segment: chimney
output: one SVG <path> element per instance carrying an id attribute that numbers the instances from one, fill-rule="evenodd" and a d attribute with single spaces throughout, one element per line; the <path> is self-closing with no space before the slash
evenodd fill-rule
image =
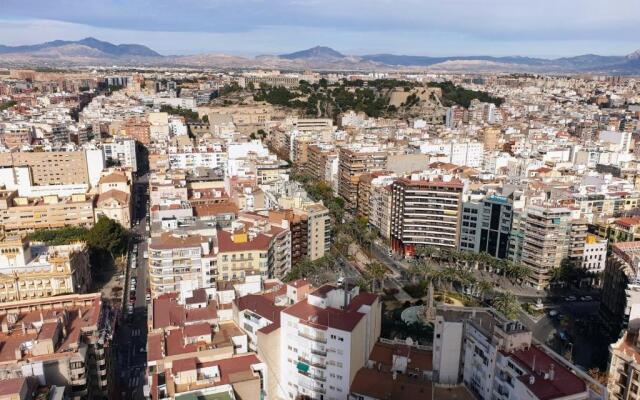
<path id="1" fill-rule="evenodd" d="M 535 382 L 535 377 L 532 375 L 530 375 L 529 380 L 529 385 L 533 385 Z"/>

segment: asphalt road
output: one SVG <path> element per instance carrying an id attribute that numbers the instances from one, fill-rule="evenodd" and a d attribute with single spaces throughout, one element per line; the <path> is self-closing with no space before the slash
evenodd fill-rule
<path id="1" fill-rule="evenodd" d="M 131 231 L 139 238 L 132 245 L 129 261 L 136 253 L 136 268 L 131 268 L 130 262 L 126 275 L 127 279 L 124 303 L 128 302 L 131 296 L 130 289 L 131 278 L 135 277 L 136 281 L 134 310 L 132 316 L 128 314 L 126 305 L 123 314 L 123 322 L 116 333 L 117 343 L 116 363 L 117 367 L 116 374 L 122 399 L 144 399 L 143 388 L 145 383 L 146 369 L 147 310 L 146 291 L 148 286 L 147 265 L 143 255 L 147 248 L 147 209 L 146 204 L 147 198 L 148 176 L 143 176 L 138 178 L 134 185 L 134 192 L 132 197 L 133 205 L 133 220 L 135 224 Z"/>

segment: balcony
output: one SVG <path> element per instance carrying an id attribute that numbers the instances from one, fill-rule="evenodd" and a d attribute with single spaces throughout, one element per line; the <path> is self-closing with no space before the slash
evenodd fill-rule
<path id="1" fill-rule="evenodd" d="M 320 343 L 325 344 L 327 343 L 327 339 L 325 337 L 321 336 L 314 335 L 303 331 L 298 331 L 298 335 L 304 338 Z"/>
<path id="2" fill-rule="evenodd" d="M 324 394 L 326 393 L 326 389 L 319 385 L 306 382 L 306 381 L 302 379 L 298 381 L 299 386 L 300 386 L 306 389 L 317 393 Z"/>
<path id="3" fill-rule="evenodd" d="M 312 358 L 310 359 L 302 356 L 298 356 L 298 361 L 309 365 L 315 368 L 326 369 L 326 364 L 324 360 L 319 360 L 316 358 Z"/>

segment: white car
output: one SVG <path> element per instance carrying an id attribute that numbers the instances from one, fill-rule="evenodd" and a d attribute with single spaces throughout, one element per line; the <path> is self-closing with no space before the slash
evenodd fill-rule
<path id="1" fill-rule="evenodd" d="M 565 298 L 565 301 L 569 302 L 573 302 L 577 300 L 578 299 L 574 296 L 569 296 Z"/>

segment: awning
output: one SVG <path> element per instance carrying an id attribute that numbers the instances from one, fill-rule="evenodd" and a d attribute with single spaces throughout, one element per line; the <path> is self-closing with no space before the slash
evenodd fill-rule
<path id="1" fill-rule="evenodd" d="M 308 372 L 310 367 L 306 364 L 302 362 L 298 362 L 297 367 L 299 371 L 306 373 Z"/>

